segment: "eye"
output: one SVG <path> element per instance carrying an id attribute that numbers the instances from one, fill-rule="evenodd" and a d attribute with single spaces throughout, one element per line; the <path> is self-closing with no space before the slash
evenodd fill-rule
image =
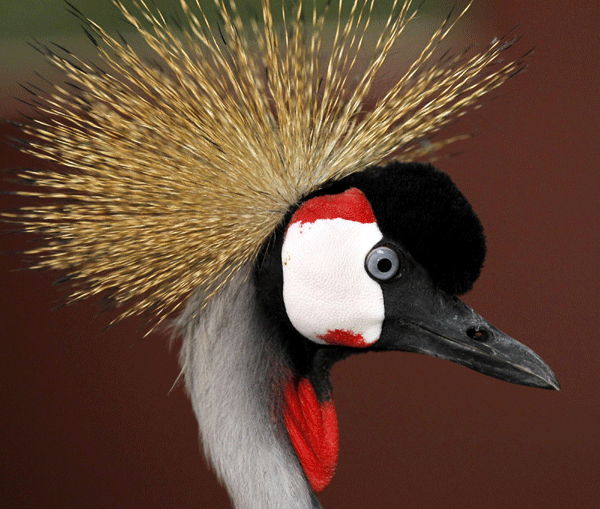
<path id="1" fill-rule="evenodd" d="M 374 248 L 367 256 L 366 261 L 366 270 L 373 278 L 379 281 L 387 281 L 394 277 L 398 272 L 400 268 L 400 263 L 397 253 L 391 248 L 384 246 Z"/>

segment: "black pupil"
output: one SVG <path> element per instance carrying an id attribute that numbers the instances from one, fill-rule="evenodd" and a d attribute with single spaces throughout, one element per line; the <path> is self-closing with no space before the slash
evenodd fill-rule
<path id="1" fill-rule="evenodd" d="M 381 258 L 377 263 L 377 268 L 381 273 L 385 273 L 391 270 L 392 268 L 392 262 L 390 259 L 386 258 Z"/>

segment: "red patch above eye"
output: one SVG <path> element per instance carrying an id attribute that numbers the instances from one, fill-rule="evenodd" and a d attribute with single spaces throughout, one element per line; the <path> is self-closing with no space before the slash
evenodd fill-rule
<path id="1" fill-rule="evenodd" d="M 370 346 L 365 341 L 362 335 L 351 331 L 340 329 L 332 330 L 328 330 L 326 334 L 316 336 L 330 345 L 336 345 L 352 347 L 363 347 Z"/>
<path id="2" fill-rule="evenodd" d="M 297 222 L 304 223 L 312 223 L 320 219 L 334 219 L 338 218 L 361 223 L 374 223 L 376 220 L 372 209 L 365 195 L 358 188 L 352 188 L 340 194 L 320 196 L 309 200 L 302 205 L 294 214 L 290 222 L 290 225 Z"/>

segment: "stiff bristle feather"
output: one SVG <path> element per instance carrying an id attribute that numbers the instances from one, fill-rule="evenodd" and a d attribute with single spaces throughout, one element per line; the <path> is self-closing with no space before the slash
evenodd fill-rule
<path id="1" fill-rule="evenodd" d="M 374 0 L 352 0 L 348 18 L 342 12 L 343 0 L 320 11 L 313 3 L 307 10 L 302 0 L 283 10 L 283 24 L 275 23 L 270 0 L 262 0 L 262 20 L 243 20 L 234 1 L 215 0 L 222 22 L 213 29 L 198 4 L 193 10 L 182 0 L 187 26 L 173 28 L 157 10 L 138 0 L 138 16 L 114 0 L 129 23 L 135 27 L 154 54 L 155 64 L 135 51 L 120 35 L 118 40 L 77 11 L 89 39 L 98 47 L 101 65 L 86 62 L 63 48 L 38 47 L 53 64 L 64 71 L 72 91 L 57 85 L 37 110 L 41 116 L 23 129 L 33 140 L 22 150 L 67 168 L 61 171 L 23 170 L 20 175 L 40 188 L 20 194 L 50 199 L 50 204 L 24 208 L 9 219 L 24 223 L 27 231 L 49 238 L 44 246 L 28 251 L 39 260 L 34 267 L 66 270 L 74 287 L 71 300 L 106 292 L 117 305 L 129 304 L 120 317 L 151 311 L 160 321 L 194 290 L 201 288 L 208 298 L 244 265 L 255 260 L 262 246 L 293 205 L 324 184 L 389 160 L 412 160 L 449 142 L 429 143 L 429 138 L 517 71 L 521 63 L 499 59 L 508 43 L 497 39 L 479 53 L 434 61 L 434 52 L 456 21 L 445 20 L 407 71 L 368 112 L 363 108 L 376 76 L 407 24 L 416 16 L 409 1 L 396 1 L 381 28 L 366 68 L 356 79 L 359 55 L 362 59 L 367 33 L 371 29 Z M 323 37 L 329 10 L 336 10 L 332 45 L 324 52 Z"/>

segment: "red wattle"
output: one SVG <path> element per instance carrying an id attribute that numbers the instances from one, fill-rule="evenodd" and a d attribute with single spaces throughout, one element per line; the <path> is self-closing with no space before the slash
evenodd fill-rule
<path id="1" fill-rule="evenodd" d="M 339 445 L 337 418 L 333 401 L 319 402 L 312 385 L 307 378 L 289 380 L 284 390 L 284 421 L 290 438 L 312 489 L 317 492 L 322 491 L 330 482 L 334 474 L 338 459 Z"/>

